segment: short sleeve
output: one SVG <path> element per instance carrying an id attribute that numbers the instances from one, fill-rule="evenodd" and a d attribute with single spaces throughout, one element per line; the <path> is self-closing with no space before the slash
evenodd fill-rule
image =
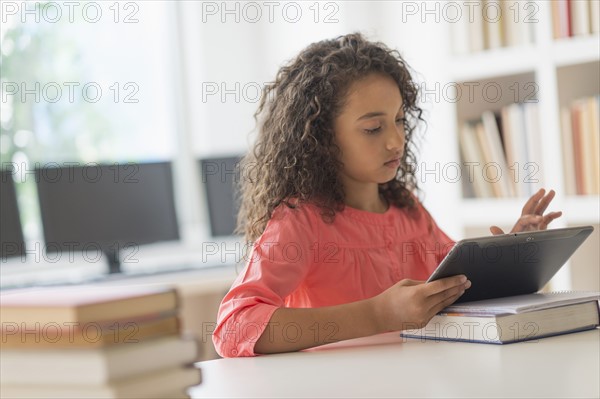
<path id="1" fill-rule="evenodd" d="M 315 217 L 307 206 L 297 206 L 294 210 L 282 204 L 274 212 L 263 233 L 253 246 L 244 269 L 237 278 L 229 291 L 222 301 L 218 312 L 217 325 L 213 335 L 213 342 L 218 353 L 223 357 L 254 356 L 254 346 L 268 325 L 271 317 L 276 309 L 285 305 L 285 298 L 297 289 L 306 277 L 311 267 L 309 252 L 310 244 L 317 239 Z"/>

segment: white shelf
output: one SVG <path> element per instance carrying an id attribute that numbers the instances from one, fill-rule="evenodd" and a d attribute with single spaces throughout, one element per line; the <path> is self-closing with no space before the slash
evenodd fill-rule
<path id="1" fill-rule="evenodd" d="M 539 59 L 539 50 L 533 45 L 524 45 L 519 47 L 509 48 L 499 48 L 466 55 L 452 57 L 449 64 L 450 76 L 456 82 L 460 82 L 482 80 L 501 76 L 521 74 L 534 71 Z"/>
<path id="2" fill-rule="evenodd" d="M 526 198 L 492 198 L 488 199 L 463 199 L 460 210 L 464 225 L 470 227 L 488 227 L 492 225 L 507 226 L 512 226 L 517 220 L 526 201 Z M 552 205 L 552 209 L 561 210 L 563 213 L 561 224 L 573 225 L 578 224 L 600 224 L 600 196 L 569 197 L 561 203 L 555 200 Z"/>
<path id="3" fill-rule="evenodd" d="M 600 35 L 592 35 L 556 40 L 552 46 L 552 57 L 554 64 L 558 67 L 590 62 L 598 62 L 600 59 Z"/>
<path id="4" fill-rule="evenodd" d="M 461 213 L 463 222 L 465 226 L 474 227 L 488 227 L 492 225 L 505 226 L 510 225 L 514 225 L 521 213 L 521 210 L 526 200 L 523 198 L 491 198 L 487 199 L 464 199 L 461 206 Z"/>
<path id="5" fill-rule="evenodd" d="M 565 202 L 564 214 L 566 215 L 567 221 L 570 225 L 577 224 L 600 224 L 600 196 L 582 196 L 580 197 L 574 197 L 568 198 Z"/>

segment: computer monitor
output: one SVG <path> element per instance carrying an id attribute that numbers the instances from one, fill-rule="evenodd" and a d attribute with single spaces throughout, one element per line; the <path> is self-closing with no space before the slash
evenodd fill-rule
<path id="1" fill-rule="evenodd" d="M 19 209 L 17 199 L 14 180 L 12 174 L 9 170 L 1 170 L 0 173 L 0 232 L 0 257 L 4 260 L 10 257 L 23 256 L 25 253 L 25 247 L 23 233 L 20 221 Z"/>
<path id="2" fill-rule="evenodd" d="M 210 225 L 211 237 L 230 236 L 234 235 L 240 203 L 237 188 L 240 182 L 242 175 L 240 167 L 241 156 L 230 156 L 232 157 L 212 158 L 207 158 L 199 160 L 201 179 L 207 202 Z"/>
<path id="3" fill-rule="evenodd" d="M 100 250 L 109 258 L 109 273 L 120 273 L 120 263 L 119 250 L 125 248 L 134 249 L 139 245 L 180 239 L 175 208 L 171 162 L 157 162 L 155 163 L 139 163 L 52 167 L 36 168 L 36 178 L 46 247 L 48 251 L 80 250 L 87 251 Z"/>

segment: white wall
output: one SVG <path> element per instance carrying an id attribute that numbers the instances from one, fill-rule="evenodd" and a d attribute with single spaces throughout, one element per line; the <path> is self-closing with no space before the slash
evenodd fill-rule
<path id="1" fill-rule="evenodd" d="M 183 136 L 182 146 L 190 149 L 188 156 L 236 154 L 248 150 L 253 139 L 252 132 L 255 126 L 253 116 L 258 104 L 257 88 L 274 79 L 278 68 L 310 43 L 355 31 L 361 31 L 371 39 L 381 41 L 398 50 L 418 73 L 417 79 L 427 81 L 424 87 L 435 88 L 435 82 L 446 82 L 442 60 L 449 45 L 447 25 L 430 16 L 423 21 L 422 15 L 408 13 L 408 8 L 400 2 L 377 2 L 354 1 L 350 2 L 276 2 L 272 9 L 264 3 L 232 2 L 224 6 L 222 2 L 178 2 L 180 31 L 183 59 L 186 120 L 188 134 Z M 455 142 L 445 132 L 445 126 L 453 121 L 453 111 L 442 101 L 435 101 L 435 95 L 429 95 L 429 103 L 423 104 L 429 125 L 420 153 L 429 170 L 436 164 L 457 159 Z M 460 225 L 455 222 L 456 213 L 447 211 L 449 205 L 458 200 L 460 189 L 457 184 L 445 184 L 433 174 L 422 174 L 419 179 L 426 194 L 425 203 L 442 227 L 452 236 L 459 234 Z M 189 225 L 206 222 L 206 215 L 200 212 L 186 214 L 184 218 Z M 197 195 L 188 190 L 199 191 L 199 187 L 188 187 L 187 197 Z M 444 38 L 448 43 L 440 45 L 440 38 Z M 435 198 L 444 198 L 443 203 Z M 262 13 L 259 19 L 257 9 Z"/>

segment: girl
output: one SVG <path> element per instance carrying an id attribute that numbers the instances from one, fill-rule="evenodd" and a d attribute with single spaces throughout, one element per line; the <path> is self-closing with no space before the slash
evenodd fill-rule
<path id="1" fill-rule="evenodd" d="M 407 165 L 415 163 L 413 132 L 418 123 L 423 121 L 417 102 L 418 90 L 402 57 L 382 44 L 367 41 L 359 33 L 311 44 L 279 71 L 274 82 L 266 86 L 256 116 L 260 133 L 253 149 L 243 163 L 250 171 L 242 182 L 241 228 L 247 240 L 254 243 L 248 262 L 221 303 L 212 342 L 223 357 L 243 356 L 299 350 L 331 342 L 402 329 L 423 327 L 438 312 L 455 301 L 470 285 L 465 276 L 455 276 L 428 283 L 423 283 L 455 243 L 436 224 L 417 198 L 418 188 L 416 176 Z M 544 229 L 560 212 L 543 214 L 555 194 L 541 190 L 528 200 L 513 231 Z M 492 234 L 503 234 L 502 230 L 493 225 Z"/>

